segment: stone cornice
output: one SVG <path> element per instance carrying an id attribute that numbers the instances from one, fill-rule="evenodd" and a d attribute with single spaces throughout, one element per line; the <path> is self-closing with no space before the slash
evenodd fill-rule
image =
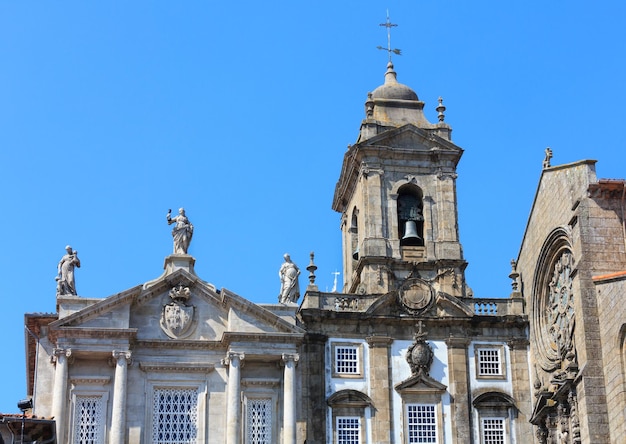
<path id="1" fill-rule="evenodd" d="M 77 375 L 70 377 L 70 382 L 75 385 L 99 385 L 103 386 L 110 383 L 110 377 L 96 376 L 85 376 Z"/>
<path id="2" fill-rule="evenodd" d="M 144 348 L 167 349 L 186 349 L 217 350 L 224 349 L 225 345 L 220 341 L 189 340 L 138 340 L 134 342 L 135 348 Z"/>
<path id="3" fill-rule="evenodd" d="M 221 342 L 226 346 L 234 342 L 258 342 L 260 341 L 268 343 L 292 343 L 301 344 L 304 338 L 304 333 L 277 333 L 255 332 L 224 332 Z"/>
<path id="4" fill-rule="evenodd" d="M 280 378 L 241 378 L 241 386 L 252 387 L 276 387 L 280 386 L 281 382 Z"/>
<path id="5" fill-rule="evenodd" d="M 75 339 L 125 339 L 131 341 L 136 337 L 138 329 L 113 329 L 103 328 L 81 327 L 58 327 L 49 332 L 49 337 L 54 344 L 58 338 Z"/>
<path id="6" fill-rule="evenodd" d="M 393 340 L 393 338 L 386 336 L 369 336 L 365 338 L 370 348 L 379 347 L 387 347 L 392 344 Z"/>
<path id="7" fill-rule="evenodd" d="M 165 362 L 149 362 L 143 361 L 139 363 L 139 368 L 145 372 L 181 372 L 204 373 L 208 373 L 214 371 L 215 368 L 213 364 L 197 363 L 193 363 L 175 362 L 171 363 Z"/>

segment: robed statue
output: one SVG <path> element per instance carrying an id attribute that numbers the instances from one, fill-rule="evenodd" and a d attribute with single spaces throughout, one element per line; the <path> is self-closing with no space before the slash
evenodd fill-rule
<path id="1" fill-rule="evenodd" d="M 194 227 L 186 216 L 184 208 L 180 208 L 177 216 L 171 218 L 171 209 L 168 211 L 167 218 L 168 225 L 175 224 L 172 232 L 174 248 L 174 254 L 187 254 L 190 242 L 191 242 Z"/>
<path id="2" fill-rule="evenodd" d="M 280 303 L 295 303 L 300 295 L 298 278 L 300 271 L 296 264 L 291 261 L 289 254 L 285 254 L 284 257 L 285 262 L 280 266 L 279 275 L 281 282 L 281 290 L 278 298 Z"/>
<path id="3" fill-rule="evenodd" d="M 57 282 L 57 296 L 62 295 L 77 295 L 75 283 L 74 271 L 75 267 L 80 268 L 80 261 L 77 255 L 77 251 L 72 249 L 69 245 L 65 248 L 67 253 L 62 257 L 58 264 L 57 271 L 58 273 L 55 279 Z"/>

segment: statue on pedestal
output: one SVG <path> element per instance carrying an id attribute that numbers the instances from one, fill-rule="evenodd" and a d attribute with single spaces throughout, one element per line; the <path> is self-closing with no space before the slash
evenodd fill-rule
<path id="1" fill-rule="evenodd" d="M 75 284 L 74 269 L 76 267 L 80 268 L 80 261 L 77 255 L 77 251 L 72 249 L 69 245 L 65 248 L 67 252 L 58 263 L 58 274 L 55 279 L 57 282 L 57 296 L 64 295 L 77 295 Z"/>
<path id="2" fill-rule="evenodd" d="M 174 247 L 174 254 L 187 254 L 190 242 L 191 242 L 194 227 L 186 216 L 184 208 L 180 208 L 178 215 L 172 218 L 171 215 L 171 209 L 168 210 L 167 219 L 168 225 L 175 224 L 175 226 L 172 231 Z"/>
<path id="3" fill-rule="evenodd" d="M 298 278 L 300 271 L 296 264 L 291 261 L 289 254 L 285 254 L 284 257 L 285 261 L 282 265 L 279 271 L 279 275 L 281 282 L 281 290 L 278 298 L 280 303 L 295 303 L 300 295 Z"/>

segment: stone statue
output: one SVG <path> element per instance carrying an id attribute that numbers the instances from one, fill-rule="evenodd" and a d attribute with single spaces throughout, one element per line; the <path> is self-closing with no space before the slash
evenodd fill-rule
<path id="1" fill-rule="evenodd" d="M 172 231 L 174 247 L 174 254 L 187 254 L 190 242 L 191 242 L 194 227 L 186 216 L 184 208 L 180 208 L 178 215 L 172 218 L 171 215 L 171 209 L 168 211 L 167 218 L 168 225 L 175 224 L 175 226 Z"/>
<path id="2" fill-rule="evenodd" d="M 551 163 L 550 161 L 553 156 L 553 155 L 552 151 L 550 147 L 547 147 L 545 150 L 545 157 L 542 165 L 545 170 L 545 168 L 549 168 L 551 167 Z"/>
<path id="3" fill-rule="evenodd" d="M 279 272 L 279 276 L 281 280 L 281 290 L 278 298 L 280 303 L 295 303 L 300 295 L 298 278 L 300 271 L 296 264 L 291 261 L 289 254 L 285 254 L 284 257 L 285 261 L 282 265 Z"/>
<path id="4" fill-rule="evenodd" d="M 77 255 L 77 251 L 73 250 L 69 245 L 65 248 L 67 252 L 58 263 L 58 274 L 56 278 L 57 284 L 57 296 L 62 295 L 77 295 L 75 284 L 74 269 L 76 267 L 80 268 L 80 261 Z"/>

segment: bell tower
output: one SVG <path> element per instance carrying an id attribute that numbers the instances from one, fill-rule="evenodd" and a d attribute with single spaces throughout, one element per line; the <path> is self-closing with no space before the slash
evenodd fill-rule
<path id="1" fill-rule="evenodd" d="M 384 294 L 399 288 L 407 278 L 419 278 L 432 284 L 434 289 L 457 297 L 470 296 L 471 291 L 465 286 L 464 271 L 467 264 L 464 259 L 458 233 L 456 182 L 456 168 L 464 150 L 451 142 L 451 128 L 444 120 L 444 108 L 441 97 L 437 106 L 438 122 L 433 124 L 426 119 L 423 112 L 424 104 L 412 89 L 398 82 L 393 63 L 389 61 L 383 84 L 369 94 L 365 103 L 365 118 L 362 122 L 357 142 L 349 147 L 344 157 L 341 173 L 336 186 L 332 208 L 342 214 L 341 227 L 343 239 L 344 293 Z"/>

